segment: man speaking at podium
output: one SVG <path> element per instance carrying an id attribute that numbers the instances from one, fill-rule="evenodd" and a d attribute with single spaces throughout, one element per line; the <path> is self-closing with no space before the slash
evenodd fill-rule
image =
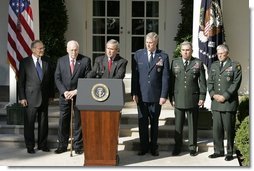
<path id="1" fill-rule="evenodd" d="M 117 40 L 111 39 L 106 43 L 105 50 L 105 55 L 97 57 L 95 60 L 95 62 L 92 71 L 88 74 L 88 78 L 105 78 L 122 79 L 125 77 L 126 69 L 126 68 L 128 61 L 122 57 L 118 54 L 119 48 L 119 43 Z"/>

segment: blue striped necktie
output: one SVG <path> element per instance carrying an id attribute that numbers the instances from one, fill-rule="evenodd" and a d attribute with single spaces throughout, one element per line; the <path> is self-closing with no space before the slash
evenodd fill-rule
<path id="1" fill-rule="evenodd" d="M 43 74 L 42 69 L 39 62 L 39 58 L 37 58 L 36 67 L 37 72 L 40 80 L 42 81 L 43 77 Z"/>

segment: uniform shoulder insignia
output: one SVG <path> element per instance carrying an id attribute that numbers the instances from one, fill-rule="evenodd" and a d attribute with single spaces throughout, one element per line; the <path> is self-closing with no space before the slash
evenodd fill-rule
<path id="1" fill-rule="evenodd" d="M 138 53 L 139 53 L 143 51 L 143 49 L 140 49 L 135 52 Z"/>
<path id="2" fill-rule="evenodd" d="M 236 68 L 239 70 L 241 70 L 241 66 L 238 62 L 238 64 L 236 64 Z"/>
<path id="3" fill-rule="evenodd" d="M 176 61 L 182 58 L 178 57 L 175 57 L 177 58 L 173 58 L 172 61 Z"/>
<path id="4" fill-rule="evenodd" d="M 234 60 L 232 60 L 232 63 L 236 66 L 234 67 L 238 70 L 241 70 L 241 66 L 239 62 Z"/>

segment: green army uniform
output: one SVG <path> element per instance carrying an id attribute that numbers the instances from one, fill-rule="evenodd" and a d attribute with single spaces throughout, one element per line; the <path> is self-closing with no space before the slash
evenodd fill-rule
<path id="1" fill-rule="evenodd" d="M 181 151 L 182 144 L 183 138 L 183 129 L 185 118 L 185 113 L 187 113 L 188 123 L 189 146 L 189 150 L 193 150 L 196 151 L 197 143 L 197 132 L 198 110 L 199 106 L 198 105 L 199 100 L 205 100 L 207 90 L 205 74 L 205 70 L 202 61 L 196 58 L 192 57 L 190 58 L 189 63 L 185 69 L 182 57 L 173 59 L 171 66 L 171 83 L 170 100 L 175 102 L 175 133 L 174 137 L 175 141 L 175 150 Z"/>
<path id="2" fill-rule="evenodd" d="M 220 71 L 220 61 L 215 61 L 211 66 L 209 74 L 208 83 L 208 90 L 212 101 L 211 108 L 213 115 L 213 129 L 214 153 L 217 154 L 224 155 L 224 145 L 223 141 L 225 136 L 223 135 L 225 130 L 227 134 L 227 155 L 233 155 L 233 151 L 235 132 L 236 112 L 239 104 L 238 97 L 238 90 L 241 84 L 242 74 L 241 67 L 239 63 L 228 58 L 225 63 L 222 69 Z M 220 103 L 213 99 L 214 94 L 224 95 L 222 96 L 226 99 L 224 103 Z"/>

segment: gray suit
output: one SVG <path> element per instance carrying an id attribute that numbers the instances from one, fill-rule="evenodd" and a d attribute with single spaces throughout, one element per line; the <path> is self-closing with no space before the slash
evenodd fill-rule
<path id="1" fill-rule="evenodd" d="M 79 77 L 80 78 L 85 78 L 90 70 L 91 70 L 91 62 L 90 58 L 84 56 L 79 54 L 77 57 L 73 74 L 71 74 L 70 67 L 69 56 L 67 55 L 62 57 L 58 59 L 57 65 L 55 73 L 55 83 L 59 91 L 60 95 L 59 99 L 60 113 L 59 125 L 58 134 L 59 145 L 58 146 L 59 149 L 67 149 L 68 141 L 69 137 L 70 123 L 70 119 L 71 105 L 70 101 L 66 101 L 64 96 L 64 92 L 67 91 L 75 90 L 77 87 Z M 81 124 L 80 113 L 78 109 L 77 109 L 75 105 L 76 101 L 76 98 L 74 98 L 74 115 L 75 119 L 74 124 L 74 150 L 78 150 L 82 149 L 83 145 L 82 138 Z"/>

